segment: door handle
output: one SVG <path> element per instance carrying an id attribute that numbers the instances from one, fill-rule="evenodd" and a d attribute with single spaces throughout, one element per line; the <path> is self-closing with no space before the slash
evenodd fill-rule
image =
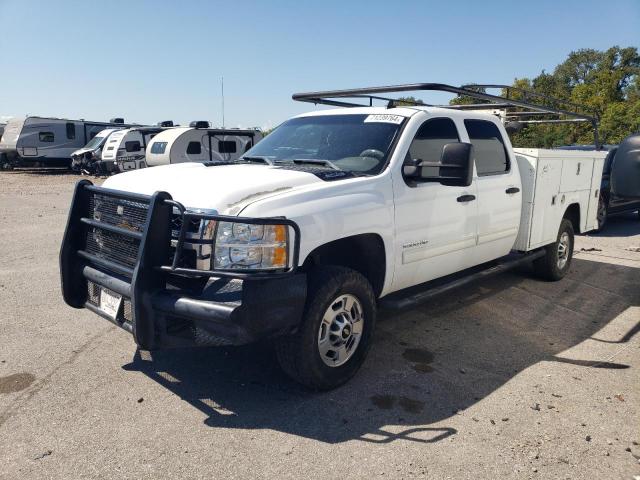
<path id="1" fill-rule="evenodd" d="M 476 196 L 474 195 L 464 195 L 457 197 L 457 202 L 468 202 L 472 201 L 476 199 Z"/>
<path id="2" fill-rule="evenodd" d="M 505 194 L 514 194 L 519 192 L 520 190 L 519 188 L 515 187 L 509 187 L 511 188 L 507 188 L 505 192 L 507 193 Z"/>

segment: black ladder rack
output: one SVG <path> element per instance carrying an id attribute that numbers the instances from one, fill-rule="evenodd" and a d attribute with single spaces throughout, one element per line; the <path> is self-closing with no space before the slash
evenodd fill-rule
<path id="1" fill-rule="evenodd" d="M 319 91 L 293 94 L 292 99 L 298 101 L 340 107 L 366 107 L 373 106 L 374 99 L 387 102 L 387 109 L 400 106 L 417 107 L 434 107 L 467 110 L 490 109 L 504 109 L 508 118 L 525 124 L 546 123 L 563 123 L 586 122 L 591 123 L 594 133 L 594 142 L 596 149 L 600 148 L 598 136 L 598 115 L 587 107 L 509 85 L 487 84 L 471 84 L 458 87 L 440 83 L 416 83 L 408 84 L 340 90 Z M 461 105 L 433 105 L 382 96 L 382 94 L 418 91 L 439 91 L 474 98 L 488 103 Z M 502 89 L 506 95 L 495 95 L 486 93 L 485 89 Z M 517 92 L 522 98 L 512 98 L 512 92 Z M 561 105 L 581 111 L 574 111 L 556 106 Z M 552 118 L 527 119 L 536 116 Z M 545 103 L 533 103 L 530 99 Z M 364 99 L 367 103 L 358 103 Z"/>

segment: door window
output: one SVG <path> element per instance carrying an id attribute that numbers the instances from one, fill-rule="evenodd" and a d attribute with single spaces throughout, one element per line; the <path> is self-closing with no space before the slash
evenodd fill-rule
<path id="1" fill-rule="evenodd" d="M 482 120 L 465 120 L 464 123 L 470 139 L 470 143 L 474 146 L 473 152 L 478 176 L 498 175 L 508 172 L 510 167 L 509 160 L 503 139 L 498 128 L 493 122 Z"/>
<path id="2" fill-rule="evenodd" d="M 236 148 L 236 142 L 234 141 L 226 141 L 220 140 L 218 143 L 218 149 L 219 153 L 236 153 L 237 149 Z"/>
<path id="3" fill-rule="evenodd" d="M 444 145 L 455 142 L 459 142 L 459 137 L 457 129 L 453 121 L 448 118 L 434 118 L 424 122 L 419 129 L 409 149 L 406 160 L 419 160 L 423 162 L 439 162 L 441 158 Z M 433 177 L 439 174 L 439 167 L 421 167 L 421 177 Z"/>
<path id="4" fill-rule="evenodd" d="M 75 139 L 76 137 L 75 124 L 73 123 L 66 123 L 66 133 L 67 139 Z"/>

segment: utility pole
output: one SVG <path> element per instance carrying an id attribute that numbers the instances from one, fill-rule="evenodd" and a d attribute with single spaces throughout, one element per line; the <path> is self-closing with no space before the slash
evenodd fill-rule
<path id="1" fill-rule="evenodd" d="M 221 79 L 221 83 L 222 103 L 222 128 L 225 128 L 225 114 L 224 95 L 224 78 L 222 75 Z"/>

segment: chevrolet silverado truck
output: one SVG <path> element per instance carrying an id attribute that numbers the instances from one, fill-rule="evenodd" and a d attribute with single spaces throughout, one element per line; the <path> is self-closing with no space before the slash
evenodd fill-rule
<path id="1" fill-rule="evenodd" d="M 193 346 L 240 345 L 270 338 L 284 372 L 305 386 L 319 390 L 335 388 L 350 379 L 362 365 L 372 342 L 379 303 L 400 307 L 429 299 L 430 295 L 523 262 L 533 262 L 536 272 L 546 280 L 561 280 L 570 269 L 575 235 L 595 228 L 604 153 L 513 148 L 500 117 L 467 109 L 398 104 L 391 99 L 386 106 L 362 106 L 344 101 L 346 95 L 378 101 L 380 92 L 407 91 L 409 86 L 296 94 L 295 99 L 340 107 L 303 114 L 286 121 L 235 162 L 185 163 L 123 173 L 107 179 L 101 188 L 81 179 L 75 189 L 60 254 L 62 293 L 67 305 L 90 310 L 130 332 L 141 349 Z M 417 88 L 467 93 L 467 88 L 421 83 Z M 481 94 L 484 100 L 505 102 L 502 97 Z M 523 112 L 525 103 L 513 101 L 513 106 Z"/>

